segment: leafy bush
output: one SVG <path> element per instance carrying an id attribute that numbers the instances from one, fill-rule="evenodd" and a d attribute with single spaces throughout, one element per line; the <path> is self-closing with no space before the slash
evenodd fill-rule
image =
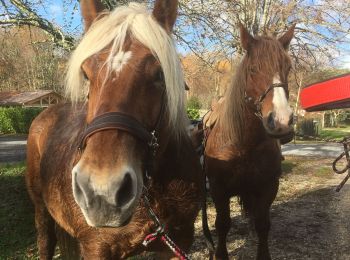
<path id="1" fill-rule="evenodd" d="M 195 120 L 200 118 L 200 115 L 199 110 L 200 110 L 202 106 L 201 103 L 197 97 L 190 97 L 187 102 L 187 114 L 190 120 Z"/>
<path id="2" fill-rule="evenodd" d="M 201 109 L 202 106 L 201 103 L 198 98 L 193 96 L 192 98 L 191 96 L 187 102 L 187 108 L 191 109 L 195 109 L 197 110 Z"/>
<path id="3" fill-rule="evenodd" d="M 194 120 L 198 119 L 200 118 L 200 114 L 198 109 L 188 108 L 187 109 L 187 114 L 189 118 L 189 119 Z"/>
<path id="4" fill-rule="evenodd" d="M 28 133 L 31 124 L 34 119 L 42 110 L 42 108 L 30 108 L 12 107 L 7 108 L 0 108 L 0 134 L 24 134 Z"/>

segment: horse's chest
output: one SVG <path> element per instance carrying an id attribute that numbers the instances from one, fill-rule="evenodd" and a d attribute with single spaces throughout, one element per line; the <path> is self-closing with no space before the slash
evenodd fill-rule
<path id="1" fill-rule="evenodd" d="M 259 156 L 253 153 L 249 153 L 244 156 L 236 157 L 225 163 L 219 160 L 213 159 L 208 159 L 207 173 L 212 185 L 224 190 L 228 190 L 236 194 L 240 193 L 240 189 L 255 189 L 258 187 L 275 180 L 279 177 L 281 170 L 281 163 L 278 154 L 260 154 Z"/>

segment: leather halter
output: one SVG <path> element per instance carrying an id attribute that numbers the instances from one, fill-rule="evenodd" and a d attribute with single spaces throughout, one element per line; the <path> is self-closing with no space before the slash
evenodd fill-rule
<path id="1" fill-rule="evenodd" d="M 88 124 L 83 134 L 82 139 L 78 148 L 81 153 L 84 150 L 86 146 L 87 139 L 96 133 L 103 131 L 110 130 L 119 130 L 124 131 L 128 133 L 142 141 L 147 144 L 151 151 L 154 156 L 156 151 L 159 146 L 157 135 L 160 127 L 164 112 L 165 101 L 164 100 L 164 91 L 162 95 L 160 112 L 157 120 L 153 130 L 149 131 L 143 124 L 133 117 L 124 113 L 118 112 L 111 112 L 100 115 L 94 118 L 90 124 Z"/>
<path id="2" fill-rule="evenodd" d="M 262 111 L 261 111 L 264 100 L 270 91 L 271 91 L 275 88 L 283 88 L 286 94 L 287 98 L 289 97 L 288 84 L 286 83 L 278 83 L 270 85 L 270 87 L 265 90 L 264 93 L 259 96 L 258 99 L 253 102 L 253 98 L 247 95 L 246 91 L 245 94 L 245 102 L 248 103 L 252 103 L 254 107 L 255 105 L 255 110 L 254 114 L 259 118 L 261 119 L 263 118 Z"/>

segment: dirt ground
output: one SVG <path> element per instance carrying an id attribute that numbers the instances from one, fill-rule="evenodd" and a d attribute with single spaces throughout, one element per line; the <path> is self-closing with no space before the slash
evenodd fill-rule
<path id="1" fill-rule="evenodd" d="M 350 181 L 338 194 L 334 189 L 346 175 L 334 175 L 331 166 L 333 159 L 327 158 L 286 157 L 283 166 L 284 172 L 282 176 L 278 195 L 272 207 L 271 216 L 272 227 L 270 234 L 270 250 L 273 259 L 350 259 Z M 231 201 L 231 217 L 233 224 L 227 239 L 230 259 L 255 259 L 256 249 L 256 240 L 255 235 L 251 230 L 247 221 L 241 214 L 237 201 L 234 197 Z M 202 233 L 200 216 L 196 223 L 196 236 L 191 255 L 192 259 L 208 259 L 208 253 Z M 208 210 L 210 228 L 215 241 L 217 239 L 214 225 L 215 217 L 215 209 L 211 204 Z"/>

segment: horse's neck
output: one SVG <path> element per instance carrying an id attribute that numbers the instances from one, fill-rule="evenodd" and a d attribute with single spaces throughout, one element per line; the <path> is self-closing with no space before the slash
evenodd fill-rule
<path id="1" fill-rule="evenodd" d="M 171 138 L 167 144 L 160 151 L 159 155 L 155 159 L 155 180 L 160 183 L 168 183 L 174 180 L 181 180 L 194 181 L 198 176 L 197 169 L 200 168 L 196 153 L 189 137 L 186 134 L 179 139 L 175 138 Z"/>
<path id="2" fill-rule="evenodd" d="M 244 137 L 244 141 L 243 139 L 245 145 L 253 146 L 258 145 L 266 139 L 266 132 L 262 123 L 261 119 L 256 116 L 254 111 L 247 105 L 245 106 L 244 115 L 246 119 L 246 120 L 243 131 L 245 133 Z"/>
<path id="3" fill-rule="evenodd" d="M 242 125 L 242 139 L 238 140 L 238 144 L 234 144 L 238 147 L 247 147 L 245 148 L 253 147 L 258 145 L 266 139 L 266 133 L 262 122 L 260 118 L 257 117 L 251 107 L 247 104 L 246 103 L 243 110 L 243 114 L 244 122 Z M 221 114 L 226 112 L 222 108 Z M 234 125 L 229 128 L 234 129 Z M 228 99 L 226 99 L 227 103 Z"/>

